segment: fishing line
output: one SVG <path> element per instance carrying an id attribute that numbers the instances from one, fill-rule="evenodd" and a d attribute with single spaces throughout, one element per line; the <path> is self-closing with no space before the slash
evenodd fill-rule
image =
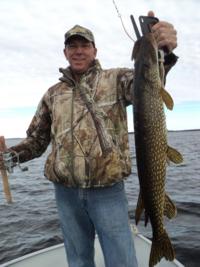
<path id="1" fill-rule="evenodd" d="M 126 34 L 129 38 L 130 39 L 134 42 L 136 41 L 131 37 L 131 36 L 126 29 L 126 28 L 123 21 L 122 17 L 117 6 L 116 2 L 114 0 L 112 1 L 115 8 L 117 12 L 119 18 L 121 22 L 123 28 Z"/>

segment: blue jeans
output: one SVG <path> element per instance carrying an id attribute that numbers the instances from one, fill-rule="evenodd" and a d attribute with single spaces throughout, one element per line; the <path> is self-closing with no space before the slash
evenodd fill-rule
<path id="1" fill-rule="evenodd" d="M 68 188 L 58 183 L 54 183 L 57 206 L 63 233 L 64 241 L 69 267 L 95 267 L 94 258 L 94 247 L 95 231 L 97 232 L 104 257 L 105 265 L 107 267 L 138 267 L 137 263 L 134 245 L 130 228 L 128 214 L 128 205 L 125 193 L 123 182 L 120 182 L 110 187 L 86 189 L 76 188 Z"/>

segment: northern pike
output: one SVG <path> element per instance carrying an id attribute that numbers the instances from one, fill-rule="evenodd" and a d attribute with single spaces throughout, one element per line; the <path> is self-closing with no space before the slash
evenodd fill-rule
<path id="1" fill-rule="evenodd" d="M 164 73 L 163 60 L 159 61 L 159 50 L 155 39 L 152 33 L 148 33 L 137 40 L 134 46 L 132 58 L 135 60 L 135 67 L 133 95 L 135 141 L 137 166 L 140 188 L 140 192 L 136 209 L 135 218 L 137 224 L 144 209 L 145 213 L 145 227 L 150 219 L 152 230 L 152 244 L 149 262 L 149 267 L 152 267 L 164 257 L 168 260 L 173 261 L 175 254 L 170 239 L 165 229 L 163 219 L 164 215 L 172 219 L 176 214 L 176 207 L 165 192 L 165 185 L 166 167 L 168 160 L 178 163 L 182 163 L 182 157 L 180 153 L 173 148 L 168 146 L 167 141 L 167 132 L 163 101 L 169 109 L 173 109 L 173 101 L 170 95 L 164 90 Z"/>

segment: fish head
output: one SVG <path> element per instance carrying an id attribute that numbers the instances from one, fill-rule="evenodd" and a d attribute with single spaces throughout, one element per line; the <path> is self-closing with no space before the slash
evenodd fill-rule
<path id="1" fill-rule="evenodd" d="M 136 41 L 133 50 L 132 55 L 132 59 L 136 60 L 134 61 L 136 62 L 140 60 L 144 66 L 149 67 L 150 67 L 153 65 L 158 63 L 158 46 L 155 38 L 153 34 L 154 33 L 149 33 L 147 34 L 146 34 Z"/>
<path id="2" fill-rule="evenodd" d="M 152 83 L 158 83 L 159 75 L 158 53 L 158 46 L 155 38 L 153 34 L 154 33 L 147 33 L 139 39 L 135 43 L 132 56 L 133 56 L 135 63 L 135 70 L 140 73 L 139 76 L 141 82 L 141 80 Z"/>

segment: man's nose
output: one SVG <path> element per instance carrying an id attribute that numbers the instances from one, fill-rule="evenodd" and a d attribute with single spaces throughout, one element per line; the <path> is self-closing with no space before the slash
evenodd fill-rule
<path id="1" fill-rule="evenodd" d="M 83 47 L 79 45 L 79 46 L 76 47 L 76 53 L 82 53 L 83 49 Z"/>

